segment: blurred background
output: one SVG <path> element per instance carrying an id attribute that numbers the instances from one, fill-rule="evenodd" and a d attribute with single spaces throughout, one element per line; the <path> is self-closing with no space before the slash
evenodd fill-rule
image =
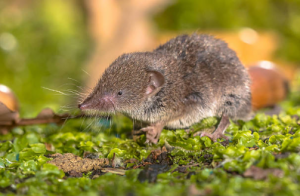
<path id="1" fill-rule="evenodd" d="M 171 38 L 183 33 L 209 33 L 225 40 L 237 53 L 243 63 L 247 66 L 261 60 L 276 62 L 290 79 L 300 62 L 300 0 L 262 0 L 258 1 L 248 0 L 217 0 L 213 1 L 201 0 L 63 0 L 11 0 L 9 1 L 0 1 L 0 83 L 10 87 L 19 99 L 22 117 L 35 116 L 42 108 L 49 107 L 57 111 L 64 109 L 68 110 L 76 107 L 79 98 L 76 92 L 87 92 L 94 86 L 104 70 L 113 60 L 123 53 L 127 52 L 151 50 Z M 62 94 L 46 89 L 51 89 L 63 92 Z"/>

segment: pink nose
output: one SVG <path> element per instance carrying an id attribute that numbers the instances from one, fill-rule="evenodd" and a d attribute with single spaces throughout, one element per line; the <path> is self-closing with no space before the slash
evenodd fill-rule
<path id="1" fill-rule="evenodd" d="M 89 104 L 78 104 L 78 108 L 81 110 L 84 110 L 89 108 Z"/>

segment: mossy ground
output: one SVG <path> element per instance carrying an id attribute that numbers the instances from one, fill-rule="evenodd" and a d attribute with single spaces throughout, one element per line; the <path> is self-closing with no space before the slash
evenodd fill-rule
<path id="1" fill-rule="evenodd" d="M 129 138 L 132 125 L 130 120 L 123 117 L 113 118 L 112 122 L 100 119 L 80 120 L 71 120 L 62 126 L 51 124 L 44 126 L 22 127 L 13 129 L 9 134 L 0 136 L 0 192 L 9 195 L 100 195 L 140 195 L 279 195 L 300 195 L 300 189 L 299 183 L 300 177 L 300 127 L 299 123 L 300 109 L 298 105 L 299 93 L 293 93 L 288 100 L 282 104 L 283 110 L 280 115 L 268 116 L 258 113 L 253 120 L 246 122 L 231 123 L 226 133 L 230 138 L 229 142 L 221 140 L 214 143 L 207 137 L 195 137 L 183 130 L 172 131 L 164 130 L 157 145 L 149 146 L 143 144 L 144 135 L 136 142 Z M 66 174 L 55 166 L 48 163 L 50 154 L 57 153 L 71 153 L 83 157 L 87 157 L 88 152 L 97 158 L 109 158 L 116 167 L 126 170 L 124 176 L 108 172 L 92 171 L 78 175 Z M 192 128 L 196 131 L 216 125 L 217 120 L 213 118 L 208 118 Z M 252 172 L 250 176 L 244 174 L 252 165 L 262 169 L 258 173 Z M 274 172 L 269 168 L 278 168 L 279 175 Z M 266 173 L 265 177 L 257 177 L 262 173 Z"/>

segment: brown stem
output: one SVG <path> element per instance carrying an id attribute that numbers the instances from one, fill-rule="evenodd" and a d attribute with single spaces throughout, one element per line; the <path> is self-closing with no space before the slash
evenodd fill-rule
<path id="1" fill-rule="evenodd" d="M 4 121 L 0 121 L 0 129 L 10 129 L 14 127 L 20 126 L 24 126 L 41 124 L 45 124 L 52 123 L 61 124 L 68 120 L 72 119 L 76 119 L 84 117 L 89 118 L 95 118 L 95 116 L 91 116 L 80 114 L 75 116 L 67 115 L 69 114 L 65 114 L 60 116 L 56 115 L 51 117 L 38 118 L 40 117 L 34 118 L 27 118 L 21 119 L 17 121 L 13 120 Z M 96 117 L 98 118 L 102 118 L 109 119 L 109 117 Z"/>

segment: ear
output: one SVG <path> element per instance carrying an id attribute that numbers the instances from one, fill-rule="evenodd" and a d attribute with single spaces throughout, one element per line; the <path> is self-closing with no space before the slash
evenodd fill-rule
<path id="1" fill-rule="evenodd" d="M 165 79 L 163 75 L 160 72 L 156 71 L 149 71 L 148 74 L 148 84 L 146 89 L 146 93 L 147 95 L 152 94 L 154 94 L 158 92 L 164 84 L 165 83 Z"/>

